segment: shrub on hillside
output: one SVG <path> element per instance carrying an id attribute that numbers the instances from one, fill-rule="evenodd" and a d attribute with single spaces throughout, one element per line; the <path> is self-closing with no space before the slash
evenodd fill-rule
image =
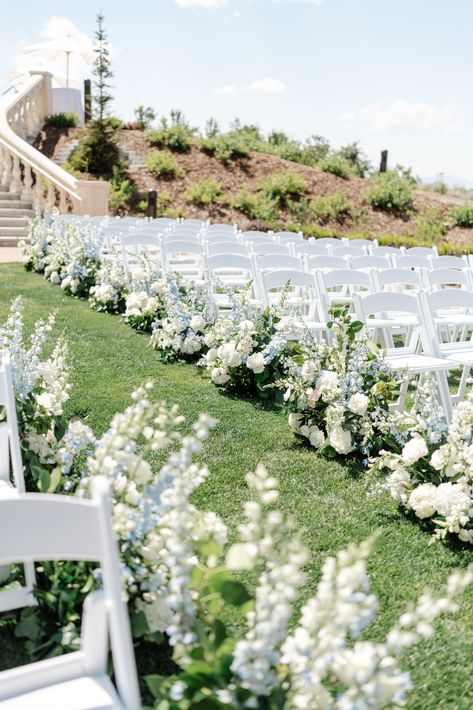
<path id="1" fill-rule="evenodd" d="M 156 114 L 153 108 L 149 106 L 147 107 L 140 105 L 134 111 L 137 127 L 138 129 L 143 131 L 149 129 L 151 125 L 156 118 Z"/>
<path id="2" fill-rule="evenodd" d="M 386 173 L 380 173 L 374 176 L 371 180 L 372 186 L 366 196 L 368 202 L 373 208 L 388 211 L 402 213 L 406 213 L 412 205 L 412 186 L 409 180 L 400 176 L 395 171 L 390 171 Z"/>
<path id="3" fill-rule="evenodd" d="M 123 168 L 117 165 L 113 167 L 113 173 L 110 183 L 109 204 L 112 210 L 117 211 L 128 206 L 135 195 L 136 190 L 132 181 L 124 176 Z"/>
<path id="4" fill-rule="evenodd" d="M 278 219 L 279 215 L 279 208 L 278 203 L 274 200 L 257 193 L 253 193 L 246 187 L 239 191 L 232 201 L 232 208 L 240 211 L 250 218 L 265 221 Z"/>
<path id="5" fill-rule="evenodd" d="M 78 146 L 69 158 L 69 163 L 72 169 L 81 172 L 85 172 L 97 175 L 111 176 L 113 172 L 113 167 L 120 162 L 120 154 L 117 142 L 116 135 L 117 130 L 114 126 L 111 119 L 95 120 L 90 122 L 80 137 Z"/>
<path id="6" fill-rule="evenodd" d="M 355 174 L 360 177 L 365 177 L 371 168 L 371 164 L 357 142 L 353 142 L 344 146 L 338 151 L 336 155 L 348 161 L 350 164 Z"/>
<path id="7" fill-rule="evenodd" d="M 290 199 L 299 199 L 308 190 L 308 185 L 305 179 L 299 174 L 289 170 L 285 172 L 267 176 L 259 180 L 258 185 L 260 191 L 263 196 L 268 199 L 275 202 L 280 207 L 286 207 Z"/>
<path id="8" fill-rule="evenodd" d="M 190 186 L 186 195 L 187 200 L 199 206 L 205 206 L 217 202 L 221 195 L 221 184 L 217 181 L 210 179 L 205 179 Z"/>
<path id="9" fill-rule="evenodd" d="M 343 221 L 344 218 L 350 215 L 353 208 L 352 203 L 348 200 L 343 192 L 337 192 L 332 195 L 316 197 L 310 204 L 310 209 L 312 214 L 316 220 L 321 222 L 338 221 Z"/>
<path id="10" fill-rule="evenodd" d="M 420 216 L 416 221 L 414 234 L 416 241 L 420 244 L 430 245 L 437 244 L 439 240 L 447 234 L 448 229 L 444 222 L 442 210 L 440 207 L 423 207 Z"/>
<path id="11" fill-rule="evenodd" d="M 47 116 L 44 120 L 45 126 L 50 126 L 60 128 L 70 128 L 77 127 L 79 123 L 79 119 L 76 113 L 72 112 L 60 112 L 62 113 L 52 114 Z"/>
<path id="12" fill-rule="evenodd" d="M 171 154 L 163 151 L 153 150 L 155 151 L 150 152 L 146 159 L 146 167 L 150 172 L 156 176 L 170 179 L 182 176 L 182 171 L 181 169 Z"/>
<path id="13" fill-rule="evenodd" d="M 473 205 L 464 205 L 452 208 L 449 212 L 449 216 L 455 226 L 470 228 L 473 227 Z"/>
<path id="14" fill-rule="evenodd" d="M 170 114 L 170 120 L 162 116 L 160 128 L 155 130 L 150 130 L 145 134 L 151 145 L 159 147 L 166 147 L 173 151 L 180 152 L 187 152 L 190 148 L 192 136 L 195 130 L 190 127 L 180 110 L 173 110 Z"/>
<path id="15" fill-rule="evenodd" d="M 231 160 L 236 158 L 247 157 L 249 151 L 240 137 L 231 133 L 223 135 L 214 135 L 201 140 L 201 150 L 205 153 L 214 157 L 225 165 Z"/>
<path id="16" fill-rule="evenodd" d="M 345 158 L 336 154 L 332 154 L 322 159 L 317 163 L 317 167 L 321 170 L 332 174 L 344 179 L 347 179 L 353 175 L 353 168 L 351 163 Z"/>

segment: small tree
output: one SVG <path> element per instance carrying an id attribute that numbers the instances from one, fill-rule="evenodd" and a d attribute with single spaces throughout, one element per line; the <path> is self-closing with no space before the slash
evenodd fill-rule
<path id="1" fill-rule="evenodd" d="M 152 123 L 156 118 L 156 113 L 153 108 L 149 106 L 147 107 L 140 105 L 134 110 L 136 122 L 140 130 L 146 130 L 150 128 Z"/>
<path id="2" fill-rule="evenodd" d="M 100 12 L 97 16 L 97 28 L 95 34 L 96 46 L 95 48 L 96 58 L 94 62 L 94 71 L 95 79 L 94 84 L 97 90 L 97 93 L 94 98 L 96 109 L 96 120 L 103 123 L 105 119 L 109 114 L 109 106 L 113 98 L 110 92 L 111 87 L 109 80 L 113 77 L 113 73 L 111 69 L 111 63 L 107 35 L 104 28 L 104 15 Z"/>

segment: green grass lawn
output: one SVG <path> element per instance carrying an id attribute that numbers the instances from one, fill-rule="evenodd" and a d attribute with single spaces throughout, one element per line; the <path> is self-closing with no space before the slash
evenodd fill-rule
<path id="1" fill-rule="evenodd" d="M 116 411 L 128 406 L 131 389 L 151 377 L 156 382 L 155 397 L 178 405 L 190 422 L 203 410 L 220 421 L 207 443 L 204 459 L 211 472 L 209 479 L 197 492 L 196 501 L 202 508 L 214 510 L 233 528 L 241 519 L 242 504 L 248 497 L 244 475 L 262 461 L 281 483 L 280 507 L 305 530 L 305 539 L 313 554 L 305 595 L 314 592 L 322 560 L 352 540 L 361 541 L 377 528 L 383 532 L 370 560 L 369 569 L 373 588 L 380 598 L 379 613 L 369 632 L 371 638 L 380 639 L 404 608 L 406 601 L 416 599 L 426 586 L 438 592 L 453 568 L 466 566 L 473 558 L 469 549 L 438 544 L 429 545 L 430 535 L 400 513 L 390 499 L 367 497 L 359 467 L 320 459 L 313 451 L 297 443 L 287 426 L 285 415 L 275 407 L 266 407 L 255 401 L 226 396 L 210 384 L 202 371 L 194 365 L 160 363 L 157 354 L 148 345 L 148 337 L 137 334 L 117 317 L 93 312 L 87 303 L 72 299 L 37 275 L 25 273 L 20 265 L 0 266 L 0 318 L 3 322 L 13 296 L 23 294 L 28 323 L 57 309 L 57 330 L 66 330 L 73 362 L 73 387 L 67 409 L 67 416 L 83 418 L 100 435 Z M 408 707 L 416 710 L 441 708 L 468 709 L 473 706 L 473 589 L 469 589 L 459 614 L 439 622 L 434 640 L 411 651 L 405 658 L 404 668 L 411 670 L 415 688 L 409 699 Z M 14 623 L 0 627 L 0 664 L 3 669 L 24 659 L 22 644 L 13 638 Z M 151 672 L 154 659 L 147 657 L 146 671 Z M 161 670 L 157 656 L 154 673 Z"/>

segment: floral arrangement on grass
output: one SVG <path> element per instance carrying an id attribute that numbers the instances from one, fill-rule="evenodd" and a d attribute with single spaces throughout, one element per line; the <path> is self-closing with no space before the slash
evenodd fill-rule
<path id="1" fill-rule="evenodd" d="M 50 220 L 37 215 L 30 220 L 28 226 L 28 241 L 20 240 L 18 244 L 23 253 L 23 263 L 27 271 L 35 271 L 41 274 L 44 270 L 46 265 L 45 258 L 49 251 L 50 245 L 54 238 L 54 234 Z"/>
<path id="2" fill-rule="evenodd" d="M 204 332 L 215 323 L 217 314 L 216 308 L 208 284 L 199 285 L 191 281 L 185 281 L 177 274 L 166 274 L 164 279 L 165 283 L 163 294 L 165 317 L 155 321 L 151 338 L 151 343 L 158 351 L 162 360 L 171 361 L 180 359 L 185 360 L 195 360 L 204 347 Z"/>
<path id="3" fill-rule="evenodd" d="M 350 547 L 325 561 L 316 594 L 304 603 L 293 626 L 294 607 L 307 578 L 303 570 L 309 559 L 309 554 L 293 524 L 273 507 L 278 497 L 278 483 L 261 466 L 246 476 L 249 489 L 257 499 L 245 503 L 245 522 L 238 527 L 238 540 L 225 550 L 226 530 L 221 522 L 212 545 L 195 540 L 185 525 L 170 526 L 167 543 L 179 568 L 174 576 L 171 595 L 167 601 L 171 615 L 166 631 L 174 650 L 173 659 L 182 670 L 170 677 L 153 675 L 145 678 L 155 698 L 157 709 L 186 710 L 194 707 L 225 708 L 309 708 L 313 710 L 356 708 L 378 709 L 402 705 L 412 686 L 409 675 L 399 667 L 399 659 L 406 649 L 432 636 L 434 620 L 442 614 L 458 611 L 457 597 L 473 580 L 473 572 L 455 573 L 449 578 L 443 599 L 424 592 L 416 605 L 410 605 L 381 643 L 362 641 L 359 637 L 375 616 L 378 600 L 370 591 L 366 565 L 374 540 Z M 241 580 L 242 572 L 257 579 L 254 593 Z M 240 618 L 240 624 L 227 623 L 236 616 Z"/>
<path id="4" fill-rule="evenodd" d="M 70 381 L 70 368 L 68 362 L 68 347 L 64 337 L 60 336 L 53 347 L 50 356 L 46 357 L 44 352 L 47 347 L 51 348 L 50 337 L 55 321 L 55 315 L 50 315 L 48 319 L 36 321 L 30 338 L 25 337 L 23 316 L 24 304 L 22 299 L 19 297 L 13 301 L 7 321 L 0 328 L 0 351 L 7 351 L 10 356 L 13 383 L 18 413 L 18 420 L 23 458 L 26 470 L 26 483 L 28 488 L 45 492 L 54 489 L 57 482 L 53 473 L 56 463 L 56 451 L 67 429 L 67 423 L 63 411 L 63 405 L 69 399 Z"/>
<path id="5" fill-rule="evenodd" d="M 380 449 L 390 429 L 389 403 L 396 397 L 398 386 L 394 376 L 375 347 L 369 340 L 361 322 L 353 320 L 345 306 L 331 310 L 332 321 L 327 324 L 331 334 L 331 342 L 317 341 L 307 336 L 302 344 L 302 352 L 287 362 L 288 376 L 276 384 L 285 389 L 284 399 L 289 411 L 289 424 L 294 433 L 308 440 L 311 446 L 328 456 L 346 455 L 359 450 L 367 463 L 367 456 Z"/>
<path id="6" fill-rule="evenodd" d="M 90 294 L 89 299 L 91 307 L 100 312 L 106 312 L 114 314 L 119 314 L 125 312 L 125 299 L 127 291 L 127 279 L 124 270 L 121 255 L 116 251 L 112 251 L 100 265 L 95 276 L 95 285 L 90 288 Z"/>
<path id="7" fill-rule="evenodd" d="M 267 397 L 270 391 L 268 387 L 283 375 L 283 359 L 294 352 L 295 343 L 286 341 L 284 331 L 279 328 L 284 312 L 285 293 L 282 293 L 280 304 L 266 308 L 250 299 L 250 286 L 229 294 L 231 306 L 228 316 L 221 317 L 205 335 L 205 344 L 209 348 L 201 363 L 206 367 L 214 384 L 227 390 L 247 394 L 257 394 Z"/>
<path id="8" fill-rule="evenodd" d="M 462 541 L 473 545 L 473 397 L 471 393 L 467 399 L 458 403 L 454 410 L 451 424 L 446 428 L 443 412 L 437 403 L 432 382 L 427 381 L 418 394 L 422 401 L 422 407 L 412 415 L 406 414 L 400 416 L 403 434 L 396 451 L 381 451 L 379 457 L 372 462 L 371 473 L 387 475 L 385 481 L 377 489 L 385 490 L 407 511 L 411 512 L 432 530 L 434 539 L 457 537 Z"/>

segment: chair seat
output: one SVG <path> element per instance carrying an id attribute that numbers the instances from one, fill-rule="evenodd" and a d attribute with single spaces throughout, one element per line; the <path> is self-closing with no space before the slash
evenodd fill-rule
<path id="1" fill-rule="evenodd" d="M 396 354 L 392 353 L 388 353 L 385 358 L 386 362 L 394 369 L 399 370 L 404 370 L 408 369 L 417 372 L 423 372 L 452 369 L 454 365 L 452 362 L 445 359 L 431 357 L 418 354 L 404 353 Z"/>
<path id="2" fill-rule="evenodd" d="M 460 364 L 473 366 L 473 348 L 470 343 L 470 347 L 460 348 L 462 347 L 447 349 L 441 349 L 441 353 L 443 357 L 450 361 Z"/>
<path id="3" fill-rule="evenodd" d="M 0 710 L 124 710 L 124 709 L 109 678 L 105 676 L 86 676 L 44 687 L 1 701 L 0 700 Z"/>

